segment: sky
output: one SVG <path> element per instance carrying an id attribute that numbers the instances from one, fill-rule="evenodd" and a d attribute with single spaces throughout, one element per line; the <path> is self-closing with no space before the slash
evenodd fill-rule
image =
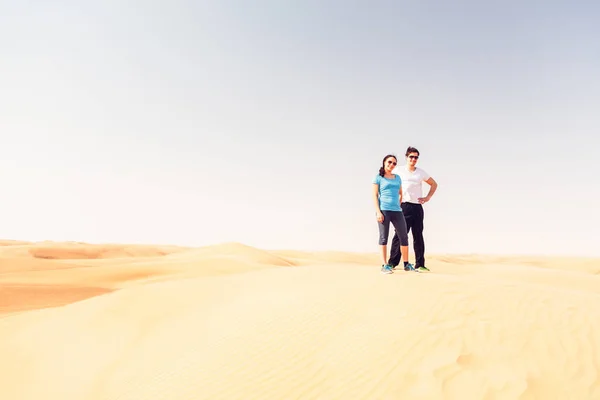
<path id="1" fill-rule="evenodd" d="M 438 181 L 439 188 L 425 208 L 426 253 L 538 254 L 600 256 L 600 165 L 595 158 L 600 142 L 600 4 L 575 1 L 251 1 L 0 1 L 0 239 L 173 244 L 195 247 L 233 241 L 265 249 L 378 251 L 378 232 L 372 197 L 372 182 L 386 153 L 397 154 L 402 165 L 407 146 L 417 147 L 421 154 L 418 165 Z"/>

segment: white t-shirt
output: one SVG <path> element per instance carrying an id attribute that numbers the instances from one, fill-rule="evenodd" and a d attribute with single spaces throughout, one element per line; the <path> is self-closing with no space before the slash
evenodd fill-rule
<path id="1" fill-rule="evenodd" d="M 422 191 L 422 183 L 431 177 L 427 172 L 417 166 L 414 172 L 409 171 L 407 165 L 399 166 L 394 169 L 393 173 L 399 175 L 401 179 L 402 191 L 403 199 L 402 197 L 402 202 L 407 202 L 419 204 L 418 198 L 424 197 Z"/>

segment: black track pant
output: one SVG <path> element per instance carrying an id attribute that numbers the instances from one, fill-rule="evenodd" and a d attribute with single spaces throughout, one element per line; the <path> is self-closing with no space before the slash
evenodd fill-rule
<path id="1" fill-rule="evenodd" d="M 401 211 L 397 211 L 381 210 L 384 217 L 383 222 L 378 222 L 379 232 L 379 245 L 387 245 L 388 241 L 389 231 L 390 224 L 394 226 L 395 232 L 394 238 L 398 241 L 398 240 L 404 245 L 408 245 L 408 241 L 407 230 L 405 220 L 403 216 Z"/>
<path id="2" fill-rule="evenodd" d="M 425 266 L 425 260 L 424 256 L 425 248 L 423 236 L 423 225 L 424 215 L 423 206 L 419 204 L 405 202 L 401 204 L 407 228 L 407 233 L 412 231 L 414 251 L 416 260 L 415 264 L 415 268 L 421 266 Z M 390 265 L 395 266 L 400 263 L 401 255 L 400 240 L 396 233 L 393 238 L 390 250 L 390 257 L 388 261 Z"/>

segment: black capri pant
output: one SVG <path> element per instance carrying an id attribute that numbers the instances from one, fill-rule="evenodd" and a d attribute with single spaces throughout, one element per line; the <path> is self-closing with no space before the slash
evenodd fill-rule
<path id="1" fill-rule="evenodd" d="M 381 210 L 384 217 L 383 222 L 378 222 L 379 232 L 379 245 L 387 245 L 389 234 L 389 229 L 390 223 L 393 225 L 398 236 L 399 237 L 401 246 L 408 246 L 408 238 L 406 222 L 404 218 L 403 212 L 399 211 L 395 211 Z"/>

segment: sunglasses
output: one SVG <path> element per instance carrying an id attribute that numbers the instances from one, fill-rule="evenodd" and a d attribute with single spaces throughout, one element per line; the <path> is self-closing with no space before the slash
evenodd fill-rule
<path id="1" fill-rule="evenodd" d="M 409 156 L 408 157 L 408 158 L 413 159 L 417 159 L 420 157 L 418 156 L 411 155 Z"/>
<path id="2" fill-rule="evenodd" d="M 396 165 L 397 165 L 397 162 L 391 161 L 387 161 L 387 164 Z"/>

